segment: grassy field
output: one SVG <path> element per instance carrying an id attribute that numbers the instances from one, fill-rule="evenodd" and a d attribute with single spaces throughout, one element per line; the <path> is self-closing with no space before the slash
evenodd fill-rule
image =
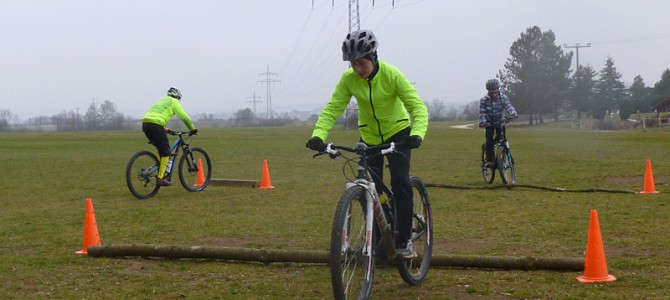
<path id="1" fill-rule="evenodd" d="M 102 244 L 134 243 L 223 246 L 279 249 L 326 250 L 329 246 L 331 220 L 345 181 L 341 173 L 343 160 L 311 159 L 312 152 L 303 147 L 312 130 L 307 127 L 202 130 L 191 142 L 207 150 L 213 161 L 213 178 L 260 180 L 263 160 L 267 158 L 274 190 L 211 186 L 201 193 L 189 193 L 179 185 L 161 189 L 153 199 L 137 200 L 127 191 L 124 174 L 127 161 L 134 152 L 150 148 L 141 131 L 54 133 L 0 133 L 1 218 L 0 243 L 0 299 L 56 298 L 101 299 L 203 299 L 332 299 L 328 267 L 320 264 L 258 263 L 184 259 L 94 258 L 74 254 L 81 249 L 85 198 L 92 198 Z M 668 177 L 670 163 L 667 159 L 669 129 L 637 131 L 597 132 L 572 129 L 568 122 L 539 126 L 513 126 L 507 131 L 517 166 L 517 183 L 576 189 L 593 187 L 642 191 L 646 159 L 652 161 L 657 195 L 556 192 L 526 188 L 461 190 L 429 187 L 434 218 L 435 254 L 487 255 L 582 258 L 586 244 L 590 209 L 597 209 L 610 273 L 619 279 L 612 283 L 584 284 L 575 279 L 582 272 L 534 271 L 513 271 L 432 267 L 424 284 L 415 288 L 406 286 L 394 268 L 378 268 L 372 295 L 377 299 L 669 299 L 670 259 Z M 479 167 L 479 151 L 484 131 L 449 128 L 450 123 L 432 123 L 422 148 L 413 153 L 412 173 L 428 183 L 473 186 L 484 186 Z M 357 132 L 334 129 L 330 141 L 353 144 L 357 139 Z"/>

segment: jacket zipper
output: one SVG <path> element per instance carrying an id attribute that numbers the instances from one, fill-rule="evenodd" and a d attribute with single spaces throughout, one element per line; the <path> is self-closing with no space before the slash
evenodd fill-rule
<path id="1" fill-rule="evenodd" d="M 377 124 L 379 135 L 381 139 L 380 143 L 383 143 L 384 141 L 384 137 L 381 128 L 381 124 L 377 117 L 376 118 L 376 113 L 373 102 L 372 95 L 372 87 L 371 82 L 370 80 L 366 80 L 368 81 L 369 89 L 369 99 L 373 115 L 374 118 L 377 123 Z"/>

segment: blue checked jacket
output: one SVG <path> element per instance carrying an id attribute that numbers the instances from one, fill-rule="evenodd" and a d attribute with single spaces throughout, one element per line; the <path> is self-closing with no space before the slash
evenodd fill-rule
<path id="1" fill-rule="evenodd" d="M 515 109 L 511 104 L 508 97 L 501 92 L 500 92 L 497 97 L 493 98 L 487 95 L 480 99 L 479 112 L 479 125 L 485 125 L 491 123 L 496 123 L 502 121 L 503 117 L 504 117 L 503 113 L 505 110 L 509 113 L 511 118 L 517 118 L 517 113 Z"/>

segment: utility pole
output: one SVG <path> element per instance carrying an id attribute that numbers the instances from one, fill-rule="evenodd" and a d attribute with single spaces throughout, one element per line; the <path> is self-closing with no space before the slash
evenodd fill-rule
<path id="1" fill-rule="evenodd" d="M 254 89 L 253 96 L 249 97 L 246 98 L 251 99 L 253 100 L 247 101 L 245 102 L 249 103 L 247 102 L 252 102 L 253 104 L 253 110 L 254 116 L 256 119 L 257 115 L 256 103 L 258 103 L 263 102 L 259 100 L 255 100 L 258 98 L 258 99 L 262 98 L 260 96 L 256 96 L 255 91 Z"/>
<path id="2" fill-rule="evenodd" d="M 263 73 L 260 73 L 259 76 L 265 76 L 265 80 L 259 80 L 256 82 L 265 83 L 266 85 L 267 91 L 266 104 L 267 108 L 266 109 L 266 118 L 268 119 L 272 119 L 273 117 L 272 113 L 271 88 L 271 83 L 276 83 L 281 81 L 274 79 L 271 78 L 273 77 L 277 77 L 279 73 L 270 72 L 269 70 L 269 66 L 267 66 L 267 71 Z"/>
<path id="3" fill-rule="evenodd" d="M 580 48 L 584 48 L 591 47 L 591 43 L 587 43 L 586 45 L 580 45 L 580 43 L 575 43 L 577 44 L 571 45 L 563 44 L 563 47 L 566 48 L 575 48 L 576 50 L 576 70 L 578 70 L 579 66 L 579 50 Z"/>
<path id="4" fill-rule="evenodd" d="M 349 24 L 348 33 L 352 33 L 352 32 L 360 30 L 359 0 L 349 0 L 348 9 L 349 7 Z M 352 108 L 350 102 L 345 109 L 345 116 L 344 121 L 345 129 L 349 129 L 349 114 Z M 374 7 L 374 0 L 373 5 Z"/>

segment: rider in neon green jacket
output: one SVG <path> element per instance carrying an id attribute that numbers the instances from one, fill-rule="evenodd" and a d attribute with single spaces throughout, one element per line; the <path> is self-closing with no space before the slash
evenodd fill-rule
<path id="1" fill-rule="evenodd" d="M 350 62 L 351 68 L 344 72 L 334 91 L 330 100 L 319 116 L 312 134 L 306 145 L 310 150 L 323 151 L 326 146 L 324 142 L 337 119 L 345 110 L 352 96 L 356 98 L 358 106 L 358 126 L 362 141 L 369 145 L 377 145 L 392 142 L 399 143 L 398 152 L 386 155 L 391 177 L 390 184 L 396 201 L 397 213 L 398 235 L 396 241 L 396 254 L 404 259 L 410 259 L 416 256 L 411 240 L 413 209 L 413 191 L 409 175 L 410 169 L 411 149 L 419 147 L 426 133 L 428 122 L 428 111 L 426 105 L 422 102 L 413 86 L 399 70 L 393 66 L 378 60 L 377 50 L 378 42 L 371 30 L 360 30 L 348 34 L 342 46 L 343 60 Z M 371 171 L 379 176 L 374 180 L 383 180 L 384 156 L 376 156 L 367 161 Z"/>
<path id="2" fill-rule="evenodd" d="M 165 126 L 176 115 L 181 119 L 188 128 L 192 134 L 196 134 L 198 131 L 189 116 L 184 110 L 180 102 L 182 97 L 181 92 L 172 86 L 168 91 L 166 96 L 158 100 L 145 114 L 142 119 L 142 129 L 146 136 L 156 148 L 159 154 L 160 161 L 160 165 L 157 177 L 157 181 L 158 185 L 165 186 L 171 185 L 169 178 L 164 178 L 164 175 L 170 154 L 170 147 L 166 132 L 170 129 Z"/>
<path id="3" fill-rule="evenodd" d="M 195 129 L 195 126 L 188 114 L 184 110 L 179 100 L 171 96 L 165 96 L 157 101 L 145 114 L 142 119 L 142 122 L 147 122 L 157 124 L 165 127 L 170 120 L 176 115 L 179 119 L 183 121 L 186 126 L 189 130 Z"/>
<path id="4" fill-rule="evenodd" d="M 391 65 L 378 60 L 378 70 L 372 79 L 362 79 L 351 68 L 343 74 L 332 95 L 331 99 L 321 113 L 312 135 L 320 138 L 324 141 L 327 140 L 329 130 L 333 127 L 337 119 L 345 110 L 352 96 L 356 97 L 359 111 L 358 116 L 359 131 L 364 142 L 369 145 L 383 144 L 387 139 L 404 129 L 412 125 L 410 136 L 418 136 L 423 139 L 427 130 L 428 120 L 428 112 L 426 106 L 419 97 L 414 87 L 407 79 L 402 72 Z M 413 118 L 414 124 L 410 120 L 410 113 Z"/>

